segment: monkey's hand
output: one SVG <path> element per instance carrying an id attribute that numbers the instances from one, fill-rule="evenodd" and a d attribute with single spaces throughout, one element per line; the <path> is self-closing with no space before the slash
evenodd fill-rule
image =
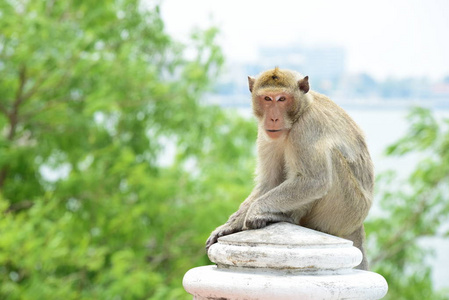
<path id="1" fill-rule="evenodd" d="M 231 234 L 242 230 L 241 226 L 239 227 L 235 225 L 237 224 L 231 224 L 227 223 L 221 226 L 220 226 L 212 232 L 210 236 L 206 242 L 206 252 L 208 252 L 209 248 L 215 243 L 216 243 L 219 237 Z"/>

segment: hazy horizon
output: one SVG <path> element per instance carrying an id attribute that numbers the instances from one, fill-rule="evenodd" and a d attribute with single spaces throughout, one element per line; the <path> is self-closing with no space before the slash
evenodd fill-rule
<path id="1" fill-rule="evenodd" d="M 323 0 L 303 2 L 299 1 L 278 0 L 274 6 L 273 2 L 252 0 L 244 1 L 231 0 L 223 2 L 200 0 L 183 1 L 165 0 L 161 6 L 161 12 L 167 31 L 177 39 L 184 40 L 195 27 L 203 29 L 212 26 L 217 26 L 221 32 L 219 41 L 229 61 L 258 62 L 258 49 L 265 46 L 290 46 L 298 44 L 308 46 L 325 45 L 343 47 L 346 52 L 346 72 L 351 73 L 366 72 L 380 81 L 390 77 L 428 77 L 434 80 L 439 80 L 449 75 L 449 39 L 445 38 L 449 29 L 449 1 L 441 0 L 422 1 L 414 0 L 403 0 L 393 1 L 381 0 L 374 2 L 350 0 L 336 2 Z"/>

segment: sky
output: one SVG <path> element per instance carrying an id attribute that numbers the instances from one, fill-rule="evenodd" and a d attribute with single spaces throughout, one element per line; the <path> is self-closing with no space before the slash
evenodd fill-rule
<path id="1" fill-rule="evenodd" d="M 202 0 L 162 0 L 161 13 L 168 33 L 184 42 L 193 28 L 206 28 L 217 25 L 221 32 L 219 43 L 222 47 L 228 60 L 239 62 L 258 62 L 258 48 L 263 46 L 278 47 L 301 44 L 307 46 L 340 46 L 346 50 L 346 68 L 349 73 L 365 72 L 380 80 L 390 77 L 429 77 L 435 81 L 449 75 L 449 0 L 378 0 L 374 1 L 348 0 L 333 1 L 329 0 L 279 0 L 273 1 L 257 0 L 228 0 L 224 1 Z"/>

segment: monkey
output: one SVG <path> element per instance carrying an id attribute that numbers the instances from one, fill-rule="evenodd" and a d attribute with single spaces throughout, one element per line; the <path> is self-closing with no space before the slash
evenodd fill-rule
<path id="1" fill-rule="evenodd" d="M 257 145 L 257 163 L 254 189 L 235 213 L 231 215 L 226 223 L 213 231 L 206 243 L 206 251 L 222 236 L 245 230 L 262 228 L 272 223 L 281 222 L 288 222 L 350 240 L 362 253 L 363 259 L 357 269 L 368 270 L 368 264 L 364 249 L 365 232 L 363 223 L 370 209 L 373 197 L 374 179 L 373 164 L 367 146 L 363 132 L 344 110 L 326 96 L 310 89 L 308 76 L 304 76 L 297 72 L 277 67 L 262 73 L 255 77 L 248 76 L 249 89 L 251 96 L 253 113 L 258 122 Z"/>

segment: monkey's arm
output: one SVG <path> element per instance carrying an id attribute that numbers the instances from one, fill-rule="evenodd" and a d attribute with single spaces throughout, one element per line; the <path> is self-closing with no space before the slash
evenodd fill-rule
<path id="1" fill-rule="evenodd" d="M 295 165 L 292 173 L 284 182 L 262 195 L 252 203 L 246 215 L 243 229 L 253 229 L 263 227 L 272 222 L 278 222 L 287 216 L 292 212 L 300 210 L 310 203 L 321 198 L 327 194 L 332 184 L 332 163 L 330 153 L 326 152 L 314 151 L 315 147 L 310 147 L 312 151 L 302 152 Z"/>
<path id="2" fill-rule="evenodd" d="M 227 222 L 213 231 L 208 239 L 206 243 L 206 250 L 213 244 L 216 243 L 219 237 L 242 231 L 244 226 L 244 223 L 247 213 L 253 202 L 272 189 L 282 181 L 283 174 L 283 160 L 279 153 L 275 154 L 269 152 L 260 154 L 259 157 L 257 175 L 257 184 L 251 193 L 241 205 L 238 211 L 231 215 Z M 277 221 L 287 220 L 285 219 L 278 219 Z"/>
<path id="3" fill-rule="evenodd" d="M 242 203 L 237 211 L 229 217 L 228 221 L 214 230 L 206 242 L 206 251 L 208 251 L 209 247 L 215 243 L 216 243 L 218 238 L 222 236 L 228 235 L 233 233 L 238 232 L 243 230 L 244 221 L 247 213 L 253 201 L 254 201 L 263 193 L 261 187 L 257 186 L 243 203 Z"/>

